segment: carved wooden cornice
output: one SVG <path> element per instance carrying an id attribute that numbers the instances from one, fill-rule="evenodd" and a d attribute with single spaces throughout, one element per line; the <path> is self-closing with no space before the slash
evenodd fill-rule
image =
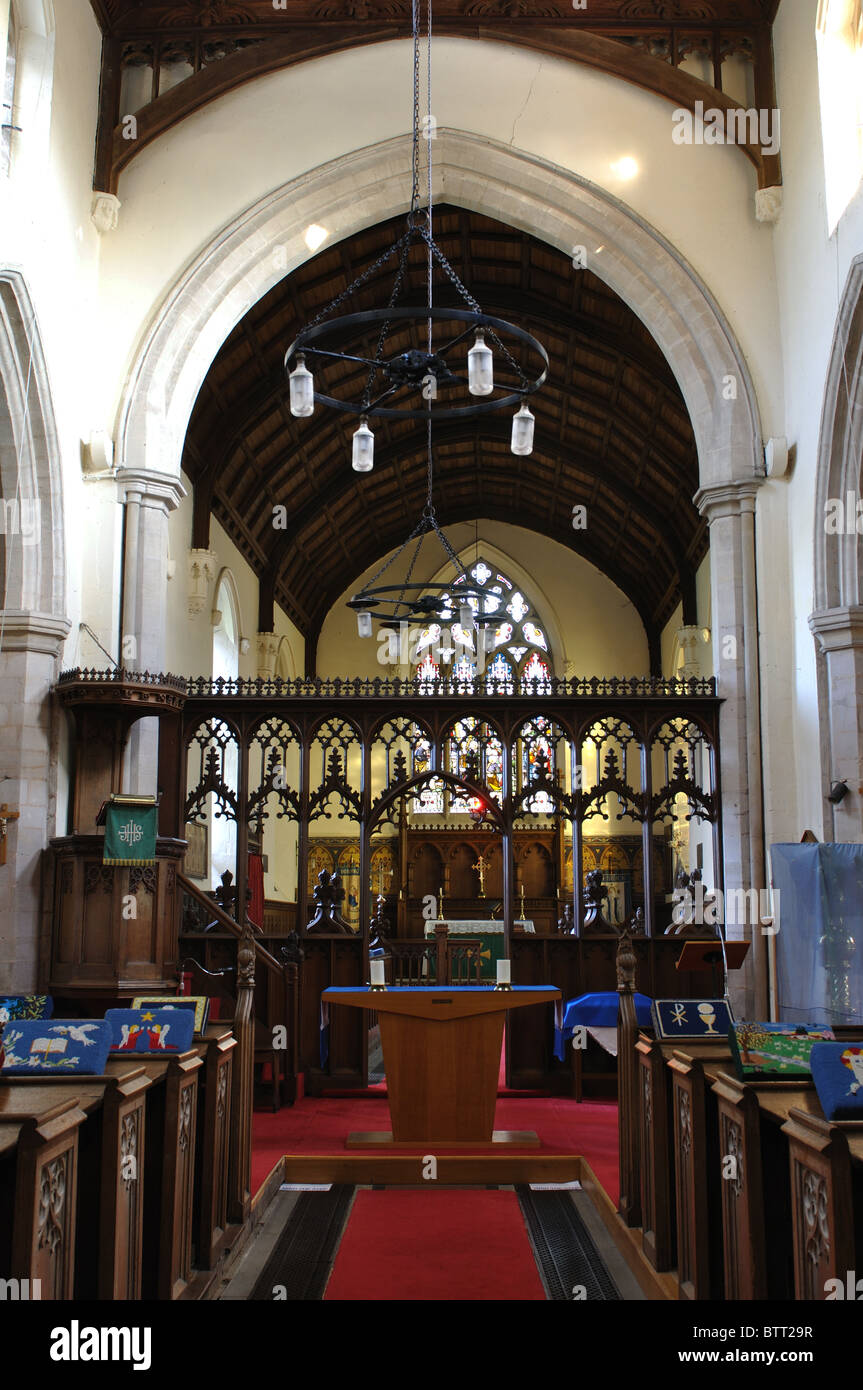
<path id="1" fill-rule="evenodd" d="M 276 9 L 272 0 L 92 0 L 93 7 L 104 33 L 121 36 L 161 29 L 166 31 L 193 30 L 204 32 L 225 27 L 275 29 L 310 22 L 343 23 L 350 20 L 383 22 L 410 19 L 411 0 L 287 0 Z M 590 0 L 589 10 L 575 10 L 567 0 L 462 0 L 435 0 L 434 19 L 457 18 L 467 22 L 497 17 L 509 21 L 555 21 L 571 27 L 594 28 L 598 25 L 626 28 L 635 25 L 670 24 L 731 27 L 772 23 L 779 0 Z"/>
<path id="2" fill-rule="evenodd" d="M 192 0 L 188 3 L 136 3 L 132 0 L 91 0 L 104 35 L 100 112 L 94 185 L 97 192 L 116 194 L 120 172 L 144 147 L 194 111 L 248 81 L 286 67 L 362 45 L 411 37 L 410 0 L 286 0 L 286 9 L 275 9 L 271 0 Z M 739 53 L 754 64 L 756 106 L 770 108 L 775 105 L 771 26 L 778 0 L 616 0 L 591 0 L 589 9 L 579 10 L 557 0 L 440 0 L 434 11 L 435 34 L 507 43 L 584 64 L 658 94 L 678 106 L 694 110 L 696 100 L 725 111 L 738 104 L 721 92 L 723 60 Z M 121 122 L 120 95 L 125 65 L 153 67 L 153 99 L 135 112 L 137 135 L 131 140 Z M 740 146 L 756 167 L 760 189 L 781 184 L 778 155 L 762 155 L 759 146 Z M 159 95 L 161 62 L 187 62 L 193 73 Z M 713 86 L 680 69 L 681 61 L 694 53 L 712 65 Z"/>

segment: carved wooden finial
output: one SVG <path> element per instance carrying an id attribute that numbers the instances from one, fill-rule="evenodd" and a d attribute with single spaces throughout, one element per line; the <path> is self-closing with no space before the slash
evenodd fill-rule
<path id="1" fill-rule="evenodd" d="M 583 891 L 584 915 L 584 928 L 585 932 L 611 933 L 618 929 L 609 922 L 604 912 L 604 901 L 608 895 L 608 889 L 603 883 L 603 873 L 601 869 L 595 869 L 586 873 Z"/>
<path id="2" fill-rule="evenodd" d="M 628 925 L 621 930 L 616 956 L 617 984 L 617 992 L 623 994 L 631 994 L 635 992 L 635 975 L 637 962 L 631 939 L 630 929 Z"/>
<path id="3" fill-rule="evenodd" d="M 339 875 L 322 869 L 318 875 L 318 881 L 313 891 L 315 906 L 315 914 L 306 927 L 307 933 L 322 934 L 352 934 L 350 926 L 341 917 L 338 912 L 338 905 L 344 895 Z"/>
<path id="4" fill-rule="evenodd" d="M 376 912 L 370 921 L 370 934 L 369 947 L 373 950 L 382 949 L 386 944 L 386 939 L 388 935 L 390 924 L 384 912 L 386 905 L 386 899 L 383 894 L 379 894 L 376 900 Z"/>
<path id="5" fill-rule="evenodd" d="M 251 927 L 248 923 L 243 930 L 238 948 L 237 963 L 237 983 L 239 989 L 255 989 L 255 949 L 254 936 Z"/>

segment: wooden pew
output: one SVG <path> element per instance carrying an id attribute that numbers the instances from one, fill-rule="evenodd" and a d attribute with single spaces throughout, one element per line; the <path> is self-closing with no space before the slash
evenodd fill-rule
<path id="1" fill-rule="evenodd" d="M 863 1274 L 863 1123 L 831 1123 L 824 1118 L 816 1099 L 810 1096 L 808 1106 L 790 1106 L 782 1131 L 788 1140 L 794 1260 L 794 1292 L 796 1299 L 823 1300 L 828 1296 L 827 1280 L 839 1279 L 843 1292 L 839 1297 L 849 1297 L 848 1274 L 853 1271 L 852 1285 Z M 860 1297 L 855 1286 L 852 1297 Z"/>
<path id="2" fill-rule="evenodd" d="M 204 1046 L 196 1045 L 186 1052 L 166 1058 L 141 1054 L 139 1059 L 153 1085 L 146 1126 L 144 1201 L 144 1231 L 141 1298 L 170 1300 L 194 1295 L 192 1254 L 196 1132 L 197 1124 L 198 1074 L 203 1064 Z"/>
<path id="3" fill-rule="evenodd" d="M 720 1161 L 734 1160 L 734 1172 L 721 1183 L 723 1237 L 723 1271 L 726 1300 L 792 1299 L 793 1295 L 793 1250 L 790 1214 L 791 1204 L 787 1135 L 781 1129 L 792 1107 L 808 1110 L 818 1105 L 814 1087 L 803 1079 L 762 1083 L 741 1081 L 722 1071 L 712 1083 L 718 1106 Z"/>
<path id="4" fill-rule="evenodd" d="M 14 1218 L 19 1255 L 28 1238 L 24 1229 L 30 1198 L 20 1201 L 20 1193 L 31 1186 L 34 1176 L 28 1157 L 27 1123 L 43 1134 L 58 1109 L 67 1116 L 78 1113 L 74 1155 L 68 1155 L 63 1176 L 71 1233 L 77 1230 L 80 1237 L 74 1244 L 71 1279 L 62 1278 L 63 1295 L 46 1293 L 43 1282 L 43 1296 L 121 1299 L 141 1297 L 142 1176 L 139 1166 L 145 1134 L 145 1101 L 150 1082 L 141 1066 L 126 1059 L 107 1063 L 112 1073 L 103 1077 L 18 1077 L 5 1080 L 0 1095 L 0 1123 L 11 1169 L 14 1164 L 16 1200 Z M 46 1244 L 38 1229 L 30 1233 L 37 1253 Z M 25 1121 L 16 1137 L 16 1115 Z M 37 1214 L 41 1222 L 45 1215 L 44 1204 Z M 46 1190 L 50 1190 L 52 1174 L 48 1173 Z M 22 1277 L 41 1278 L 35 1268 L 31 1275 Z M 59 1209 L 60 1192 L 54 1200 Z"/>
<path id="5" fill-rule="evenodd" d="M 203 1270 L 214 1270 L 229 1240 L 228 1195 L 233 1065 L 237 1044 L 229 1024 L 217 1023 L 208 1026 L 204 1034 L 205 1055 L 198 1115 L 198 1125 L 201 1141 L 198 1146 L 194 1219 L 196 1266 Z"/>
<path id="6" fill-rule="evenodd" d="M 130 1058 L 107 1061 L 107 1079 L 81 1077 L 78 1082 L 66 1084 L 77 1092 L 80 1105 L 88 1112 L 88 1122 L 80 1132 L 80 1235 L 76 1258 L 75 1297 L 120 1300 L 141 1298 L 141 1256 L 143 1236 L 144 1188 L 142 1167 L 145 1141 L 147 1095 L 152 1083 L 142 1066 Z M 90 1224 L 94 1212 L 98 1212 L 98 1241 L 90 1239 Z"/>
<path id="7" fill-rule="evenodd" d="M 661 1041 L 647 1033 L 641 1033 L 635 1046 L 641 1072 L 641 1113 L 641 1160 L 642 1248 L 655 1270 L 673 1269 L 677 1258 L 677 1215 L 675 1211 L 674 1112 L 673 1073 L 667 1066 L 676 1051 L 703 1062 L 730 1065 L 731 1057 L 725 1039 L 715 1042 L 685 1042 Z"/>
<path id="8" fill-rule="evenodd" d="M 25 1086 L 6 1091 L 0 1099 L 0 1153 L 3 1157 L 0 1184 L 0 1252 L 12 1279 L 39 1281 L 41 1299 L 64 1300 L 73 1297 L 77 1207 L 79 1129 L 87 1117 L 74 1096 L 52 1087 Z"/>
<path id="9" fill-rule="evenodd" d="M 720 1237 L 722 1169 L 720 1160 L 716 1098 L 711 1091 L 711 1082 L 731 1063 L 727 1045 L 723 1039 L 720 1043 L 686 1043 L 678 1047 L 668 1061 L 667 1073 L 671 1081 L 671 1098 L 677 1261 L 679 1297 L 683 1300 L 721 1299 L 723 1294 L 722 1243 Z"/>

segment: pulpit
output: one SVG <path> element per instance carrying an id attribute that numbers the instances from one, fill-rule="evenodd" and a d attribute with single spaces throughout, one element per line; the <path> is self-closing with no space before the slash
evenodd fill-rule
<path id="1" fill-rule="evenodd" d="M 493 987 L 471 986 L 458 988 L 408 987 L 376 991 L 364 988 L 327 988 L 321 997 L 327 1002 L 372 1010 L 378 1013 L 393 1129 L 389 1132 L 348 1136 L 348 1146 L 437 1144 L 449 1146 L 504 1143 L 534 1146 L 539 1142 L 532 1132 L 517 1133 L 493 1130 L 498 1078 L 505 1014 L 511 1009 L 559 1000 L 561 991 L 551 986 L 519 987 L 500 991 Z"/>

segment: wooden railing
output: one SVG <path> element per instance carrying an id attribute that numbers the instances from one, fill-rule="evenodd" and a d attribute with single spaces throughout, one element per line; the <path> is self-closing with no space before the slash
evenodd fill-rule
<path id="1" fill-rule="evenodd" d="M 445 923 L 435 927 L 435 940 L 384 940 L 387 981 L 391 985 L 412 986 L 450 986 L 482 983 L 482 956 L 483 943 L 479 938 L 449 937 Z"/>
<path id="2" fill-rule="evenodd" d="M 283 1084 L 283 1098 L 291 1104 L 296 1097 L 296 1080 L 299 1067 L 298 1046 L 299 1012 L 299 961 L 278 959 L 249 928 L 248 935 L 254 968 L 252 973 L 255 983 L 251 1021 L 253 1062 L 267 1060 L 280 1074 Z M 239 948 L 245 935 L 236 920 L 182 873 L 178 878 L 183 895 L 182 928 L 180 935 L 180 956 L 182 965 L 198 971 L 199 986 L 208 994 L 233 1002 L 235 1014 L 240 1002 Z M 202 929 L 211 924 L 213 928 L 210 932 Z"/>

